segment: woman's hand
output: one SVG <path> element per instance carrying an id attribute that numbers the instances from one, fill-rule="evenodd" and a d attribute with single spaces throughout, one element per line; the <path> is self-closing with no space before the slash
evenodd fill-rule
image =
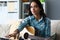
<path id="1" fill-rule="evenodd" d="M 13 34 L 10 34 L 4 37 L 9 38 L 14 37 L 15 40 L 17 34 L 15 33 L 11 33 Z"/>
<path id="2" fill-rule="evenodd" d="M 16 39 L 16 35 L 19 33 L 17 29 L 13 32 L 13 33 L 6 36 L 5 37 L 9 38 L 14 37 L 14 39 Z"/>

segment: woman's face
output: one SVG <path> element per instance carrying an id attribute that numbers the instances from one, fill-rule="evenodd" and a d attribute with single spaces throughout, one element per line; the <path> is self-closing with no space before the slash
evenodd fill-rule
<path id="1" fill-rule="evenodd" d="M 35 15 L 39 14 L 41 9 L 39 7 L 36 3 L 37 2 L 32 2 L 30 6 L 30 9 L 33 15 Z"/>

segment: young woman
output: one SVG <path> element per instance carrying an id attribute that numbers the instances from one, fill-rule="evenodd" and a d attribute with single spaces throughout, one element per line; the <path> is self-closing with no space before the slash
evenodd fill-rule
<path id="1" fill-rule="evenodd" d="M 35 32 L 35 36 L 44 37 L 50 37 L 51 30 L 50 29 L 50 22 L 49 18 L 45 15 L 42 4 L 41 4 L 39 0 L 31 0 L 29 10 L 29 16 L 25 18 L 19 26 L 12 34 L 8 35 L 8 37 L 15 37 L 17 33 L 18 34 L 21 30 L 22 31 L 25 26 L 26 28 L 27 23 L 28 24 L 33 27 L 34 27 L 36 31 Z"/>

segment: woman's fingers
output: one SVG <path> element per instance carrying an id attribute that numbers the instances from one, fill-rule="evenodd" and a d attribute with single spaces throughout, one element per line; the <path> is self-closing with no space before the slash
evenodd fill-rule
<path id="1" fill-rule="evenodd" d="M 9 38 L 14 37 L 15 40 L 16 38 L 17 33 L 15 32 L 6 36 L 5 37 Z"/>
<path id="2" fill-rule="evenodd" d="M 12 34 L 10 34 L 4 37 L 11 38 L 9 37 L 14 37 L 14 35 Z"/>

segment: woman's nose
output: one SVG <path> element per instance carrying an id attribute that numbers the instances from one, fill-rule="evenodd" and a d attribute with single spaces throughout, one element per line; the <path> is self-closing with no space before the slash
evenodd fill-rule
<path id="1" fill-rule="evenodd" d="M 33 10 L 35 10 L 34 6 L 32 9 Z"/>

